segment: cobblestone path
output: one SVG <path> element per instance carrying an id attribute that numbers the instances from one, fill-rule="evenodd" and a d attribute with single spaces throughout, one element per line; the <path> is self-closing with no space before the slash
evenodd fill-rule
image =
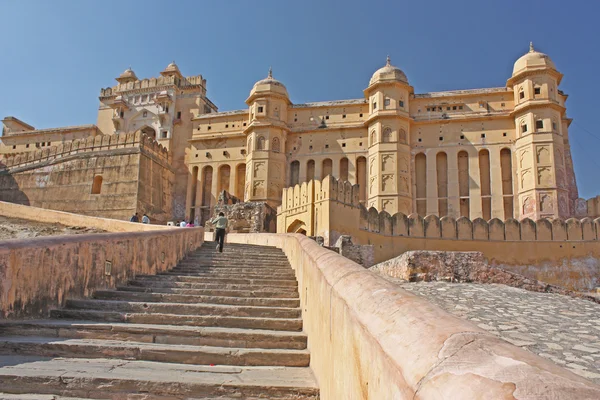
<path id="1" fill-rule="evenodd" d="M 589 301 L 553 294 L 531 292 L 502 285 L 431 282 L 408 283 L 396 281 L 402 288 L 423 296 L 438 306 L 455 315 L 471 321 L 480 327 L 516 345 L 549 359 L 581 376 L 600 384 L 600 305 Z"/>

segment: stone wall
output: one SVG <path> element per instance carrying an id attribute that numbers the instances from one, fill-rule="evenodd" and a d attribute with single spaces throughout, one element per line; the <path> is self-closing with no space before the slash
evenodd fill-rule
<path id="1" fill-rule="evenodd" d="M 92 295 L 95 289 L 112 288 L 134 278 L 136 274 L 155 274 L 173 268 L 189 252 L 199 247 L 203 243 L 204 231 L 201 227 L 188 229 L 166 229 L 158 231 L 91 234 L 63 237 L 46 237 L 21 240 L 0 241 L 0 318 L 45 318 L 50 309 L 60 307 L 67 298 L 84 298 Z"/>
<path id="2" fill-rule="evenodd" d="M 367 268 L 371 267 L 374 262 L 374 246 L 370 245 L 357 245 L 352 242 L 351 236 L 344 235 L 339 237 L 334 246 L 339 254 Z"/>
<path id="3" fill-rule="evenodd" d="M 489 284 L 501 284 L 536 292 L 555 293 L 577 297 L 583 297 L 600 303 L 600 299 L 574 292 L 559 286 L 549 284 L 494 266 L 490 266 L 481 252 L 421 251 L 408 251 L 397 257 L 372 266 L 370 270 L 377 273 L 409 282 L 428 281 L 469 282 Z"/>
<path id="4" fill-rule="evenodd" d="M 462 398 L 512 398 L 518 394 L 518 399 L 561 398 L 600 398 L 600 388 L 591 382 L 564 369 L 551 362 L 505 341 L 467 321 L 450 315 L 421 297 L 413 295 L 357 264 L 320 246 L 314 241 L 302 235 L 264 234 L 231 234 L 228 238 L 229 242 L 276 246 L 284 251 L 296 273 L 301 302 L 304 330 L 308 335 L 312 369 L 318 381 L 322 399 L 390 399 L 417 398 L 421 399 Z"/>
<path id="5" fill-rule="evenodd" d="M 153 222 L 164 223 L 171 219 L 171 196 L 174 177 L 170 164 L 169 154 L 164 148 L 142 134 L 130 134 L 91 137 L 86 140 L 75 140 L 26 154 L 22 154 L 7 158 L 3 168 L 0 172 L 0 200 L 43 208 L 125 220 L 129 219 L 134 212 L 147 213 Z"/>

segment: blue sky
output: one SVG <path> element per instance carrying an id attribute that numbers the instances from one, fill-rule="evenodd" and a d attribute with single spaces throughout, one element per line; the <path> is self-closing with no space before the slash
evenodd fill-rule
<path id="1" fill-rule="evenodd" d="M 185 75 L 202 74 L 207 80 L 208 96 L 222 111 L 241 108 L 254 82 L 266 76 L 270 64 L 275 77 L 285 83 L 294 103 L 361 97 L 372 73 L 384 63 L 389 53 L 393 64 L 403 69 L 417 92 L 504 86 L 516 59 L 527 51 L 529 41 L 533 41 L 537 49 L 550 55 L 557 67 L 565 76 L 560 88 L 568 94 L 568 115 L 574 119 L 570 134 L 580 195 L 586 198 L 600 194 L 600 129 L 594 118 L 598 112 L 595 94 L 600 93 L 600 27 L 597 17 L 600 12 L 600 3 L 591 1 L 522 0 L 518 1 L 326 1 L 322 0 L 272 1 L 182 1 L 0 0 L 0 117 L 13 115 L 39 128 L 95 123 L 100 88 L 114 85 L 114 78 L 131 64 L 138 77 L 153 77 L 174 59 Z"/>

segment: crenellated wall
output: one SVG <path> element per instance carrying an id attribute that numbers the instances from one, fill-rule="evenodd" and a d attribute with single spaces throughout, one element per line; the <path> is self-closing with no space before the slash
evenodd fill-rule
<path id="1" fill-rule="evenodd" d="M 308 236 L 322 236 L 327 246 L 332 245 L 341 235 L 350 235 L 354 243 L 374 246 L 376 263 L 390 259 L 410 250 L 482 251 L 490 263 L 535 279 L 577 290 L 588 290 L 600 285 L 600 218 L 569 219 L 565 221 L 558 219 L 521 220 L 509 219 L 505 221 L 495 218 L 490 220 L 446 217 L 439 218 L 435 215 L 421 216 L 417 214 L 406 215 L 402 213 L 391 215 L 384 211 L 379 212 L 374 208 L 366 209 L 358 200 L 359 187 L 327 177 L 322 181 L 316 180 L 285 189 L 282 198 L 282 204 L 278 209 L 278 233 L 304 233 Z"/>
<path id="2" fill-rule="evenodd" d="M 139 133 L 122 134 L 90 137 L 83 140 L 74 140 L 33 152 L 7 157 L 0 165 L 0 200 L 43 208 L 124 220 L 128 220 L 134 212 L 147 213 L 154 223 L 165 223 L 172 219 L 172 190 L 174 179 L 170 154 L 162 145 Z"/>

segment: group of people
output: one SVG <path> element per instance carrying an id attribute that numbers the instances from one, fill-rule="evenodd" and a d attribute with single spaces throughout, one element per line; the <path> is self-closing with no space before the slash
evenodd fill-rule
<path id="1" fill-rule="evenodd" d="M 216 233 L 216 237 L 215 239 L 218 243 L 216 247 L 219 252 L 223 252 L 223 247 L 227 225 L 228 221 L 223 212 L 220 212 L 219 215 L 214 218 L 210 221 L 215 227 Z M 191 221 L 182 220 L 182 221 L 177 222 L 176 226 L 181 227 L 195 227 L 194 223 Z M 141 223 L 145 224 L 149 224 L 150 220 L 148 216 L 144 213 L 141 219 Z M 140 222 L 140 219 L 138 213 L 136 213 L 131 217 L 130 222 Z"/>
<path id="2" fill-rule="evenodd" d="M 130 222 L 134 222 L 139 223 L 140 221 L 140 219 L 138 213 L 136 213 L 130 218 Z M 148 216 L 144 213 L 141 219 L 141 223 L 146 224 L 150 224 L 150 220 Z"/>

